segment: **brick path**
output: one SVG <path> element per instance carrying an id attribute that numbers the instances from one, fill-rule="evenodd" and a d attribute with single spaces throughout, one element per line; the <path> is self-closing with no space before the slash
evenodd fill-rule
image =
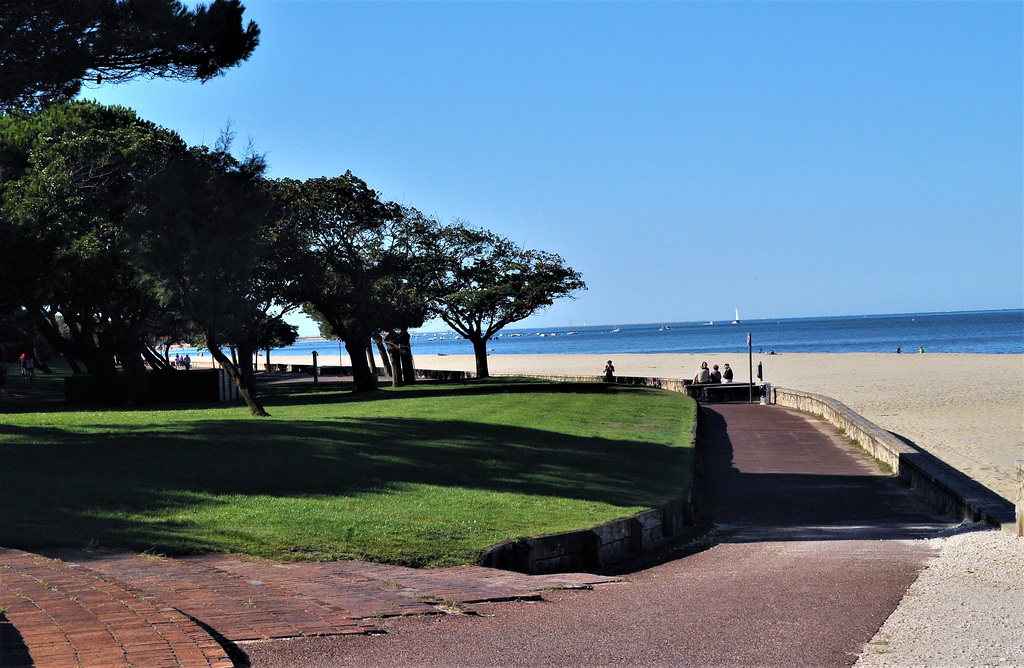
<path id="1" fill-rule="evenodd" d="M 174 559 L 100 551 L 54 551 L 45 556 L 0 548 L 0 605 L 9 624 L 0 624 L 0 666 L 77 667 L 225 667 L 235 665 L 230 653 L 236 642 L 300 637 L 377 633 L 376 621 L 389 616 L 439 614 L 467 603 L 535 598 L 542 589 L 583 588 L 615 579 L 587 574 L 532 576 L 475 567 L 459 567 L 426 571 L 360 562 L 282 563 L 225 555 L 211 555 Z"/>
<path id="2" fill-rule="evenodd" d="M 143 666 L 155 668 L 190 666 L 225 668 L 233 665 L 224 648 L 201 626 L 178 610 L 160 604 L 137 589 L 110 581 L 79 565 L 19 551 L 0 549 L 0 606 L 14 628 L 5 628 L 0 648 L 0 666 L 33 665 L 49 668 L 89 666 Z"/>

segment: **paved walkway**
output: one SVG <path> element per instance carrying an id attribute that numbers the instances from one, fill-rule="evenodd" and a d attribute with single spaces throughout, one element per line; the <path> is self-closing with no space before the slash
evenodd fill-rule
<path id="1" fill-rule="evenodd" d="M 918 539 L 948 526 L 824 422 L 786 409 L 753 405 L 718 405 L 706 411 L 714 455 L 715 503 L 719 525 L 701 552 L 619 579 L 583 574 L 529 576 L 472 567 L 425 571 L 353 562 L 285 564 L 222 555 L 169 559 L 101 552 L 53 552 L 45 556 L 0 549 L 0 604 L 9 623 L 0 623 L 0 666 L 230 666 L 466 666 L 745 665 L 849 665 L 893 610 L 932 552 Z"/>

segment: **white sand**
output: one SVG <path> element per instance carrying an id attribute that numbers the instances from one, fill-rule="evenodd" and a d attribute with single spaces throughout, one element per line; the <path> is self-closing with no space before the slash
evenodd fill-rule
<path id="1" fill-rule="evenodd" d="M 928 540 L 939 552 L 910 588 L 897 608 L 863 650 L 856 666 L 1024 666 L 1024 540 L 1001 531 L 972 531 Z"/>

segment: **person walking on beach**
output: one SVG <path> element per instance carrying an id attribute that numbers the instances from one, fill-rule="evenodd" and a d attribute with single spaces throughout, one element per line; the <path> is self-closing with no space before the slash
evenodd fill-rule
<path id="1" fill-rule="evenodd" d="M 731 383 L 734 377 L 733 372 L 728 363 L 724 364 L 724 371 L 722 377 L 725 383 Z"/>
<path id="2" fill-rule="evenodd" d="M 611 360 L 608 360 L 604 370 L 604 378 L 605 382 L 614 382 L 614 372 L 615 370 Z"/>
<path id="3" fill-rule="evenodd" d="M 711 374 L 708 367 L 707 362 L 702 362 L 701 366 L 699 370 L 695 376 L 693 380 L 693 384 L 709 383 Z"/>

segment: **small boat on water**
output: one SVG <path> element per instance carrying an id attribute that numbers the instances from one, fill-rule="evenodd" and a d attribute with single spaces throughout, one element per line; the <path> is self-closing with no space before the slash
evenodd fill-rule
<path id="1" fill-rule="evenodd" d="M 667 325 L 660 328 L 659 331 L 667 331 L 671 330 L 671 327 Z"/>
<path id="2" fill-rule="evenodd" d="M 740 321 L 738 315 L 738 307 L 735 311 L 735 318 L 732 324 L 740 324 Z"/>
<path id="3" fill-rule="evenodd" d="M 619 333 L 623 331 L 619 328 L 617 328 L 612 330 L 611 329 L 611 333 Z"/>

